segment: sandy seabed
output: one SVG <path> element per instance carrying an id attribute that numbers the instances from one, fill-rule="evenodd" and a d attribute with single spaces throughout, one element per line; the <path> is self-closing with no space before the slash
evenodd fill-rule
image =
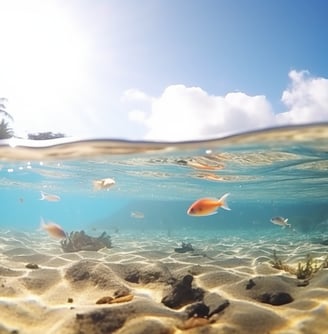
<path id="1" fill-rule="evenodd" d="M 195 250 L 179 254 L 174 249 L 178 247 L 182 238 L 163 235 L 116 235 L 112 238 L 113 248 L 105 248 L 96 252 L 86 251 L 64 254 L 58 242 L 37 233 L 2 231 L 0 235 L 0 333 L 31 334 L 46 333 L 77 334 L 98 333 L 139 334 L 143 333 L 160 334 L 182 333 L 267 334 L 323 333 L 327 332 L 328 316 L 328 269 L 322 269 L 315 273 L 306 286 L 292 274 L 272 267 L 272 253 L 275 248 L 279 257 L 291 266 L 295 266 L 309 254 L 320 261 L 327 256 L 328 247 L 302 239 L 296 240 L 288 236 L 274 239 L 266 237 L 251 240 L 240 237 L 210 238 L 188 238 Z M 102 297 L 105 304 L 97 304 Z M 183 286 L 187 280 L 190 286 Z"/>

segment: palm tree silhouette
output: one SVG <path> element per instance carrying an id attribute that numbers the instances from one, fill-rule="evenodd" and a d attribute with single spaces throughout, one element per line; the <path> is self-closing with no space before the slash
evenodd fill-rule
<path id="1" fill-rule="evenodd" d="M 2 121 L 0 123 L 0 139 L 8 139 L 12 137 L 13 137 L 14 133 L 13 129 L 9 127 L 8 122 L 5 122 L 3 118 Z"/>
<path id="2" fill-rule="evenodd" d="M 0 99 L 0 113 L 4 116 L 12 121 L 14 120 L 12 116 L 7 112 L 6 103 L 9 101 L 6 98 L 2 97 Z"/>
<path id="3" fill-rule="evenodd" d="M 2 115 L 2 119 L 0 123 L 0 139 L 7 139 L 13 137 L 14 133 L 13 129 L 11 128 L 10 127 L 8 122 L 4 120 L 7 118 L 11 121 L 14 121 L 13 117 L 7 112 L 6 107 L 7 99 L 2 97 L 0 99 L 0 114 Z"/>

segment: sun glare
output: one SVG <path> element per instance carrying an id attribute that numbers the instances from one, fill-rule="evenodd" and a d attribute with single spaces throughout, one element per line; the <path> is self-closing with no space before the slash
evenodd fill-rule
<path id="1" fill-rule="evenodd" d="M 61 105 L 77 91 L 84 80 L 83 76 L 86 72 L 86 68 L 88 46 L 83 38 L 82 34 L 73 18 L 69 16 L 69 12 L 54 2 L 44 1 L 14 1 L 0 2 L 0 40 L 1 44 L 0 63 L 0 95 L 8 98 L 11 104 L 12 109 L 16 109 L 15 114 L 16 121 L 26 118 L 24 123 L 28 122 L 26 111 L 35 109 L 36 105 L 40 108 L 37 122 L 42 122 L 43 112 L 58 111 Z M 24 110 L 18 110 L 24 105 Z"/>

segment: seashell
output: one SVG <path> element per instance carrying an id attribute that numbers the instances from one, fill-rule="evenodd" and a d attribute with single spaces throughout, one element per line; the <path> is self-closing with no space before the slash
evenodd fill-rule
<path id="1" fill-rule="evenodd" d="M 96 303 L 97 304 L 107 304 L 112 303 L 110 302 L 114 299 L 110 296 L 107 296 L 103 297 L 97 300 Z"/>
<path id="2" fill-rule="evenodd" d="M 124 296 L 123 296 L 112 299 L 109 303 L 111 304 L 116 303 L 121 303 L 131 301 L 134 297 L 133 295 L 129 294 Z"/>

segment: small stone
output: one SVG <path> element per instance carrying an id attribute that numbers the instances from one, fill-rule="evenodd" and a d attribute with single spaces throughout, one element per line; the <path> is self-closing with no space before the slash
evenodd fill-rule
<path id="1" fill-rule="evenodd" d="M 132 283 L 139 283 L 140 279 L 140 275 L 139 271 L 135 270 L 134 270 L 130 272 L 126 275 L 125 280 Z"/>
<path id="2" fill-rule="evenodd" d="M 209 307 L 203 303 L 201 302 L 199 303 L 195 303 L 188 306 L 185 310 L 185 311 L 187 314 L 188 318 L 193 317 L 207 317 L 209 313 Z"/>
<path id="3" fill-rule="evenodd" d="M 181 247 L 177 248 L 174 249 L 175 252 L 179 253 L 183 253 L 191 251 L 194 251 L 194 249 L 191 244 L 192 243 L 186 243 L 182 242 Z"/>
<path id="4" fill-rule="evenodd" d="M 25 267 L 29 269 L 39 269 L 39 266 L 37 264 L 31 263 L 27 263 Z"/>
<path id="5" fill-rule="evenodd" d="M 129 295 L 129 289 L 125 287 L 123 287 L 119 289 L 114 292 L 114 296 L 115 298 L 122 297 Z"/>
<path id="6" fill-rule="evenodd" d="M 293 299 L 290 295 L 289 293 L 283 292 L 276 292 L 274 293 L 265 293 L 260 296 L 259 299 L 261 302 L 277 306 L 283 305 L 289 303 L 293 301 Z"/>
<path id="7" fill-rule="evenodd" d="M 192 288 L 193 275 L 186 275 L 181 280 L 176 282 L 173 286 L 171 292 L 167 295 L 163 297 L 162 302 L 165 306 L 172 308 L 179 308 L 187 304 L 198 301 L 202 300 L 204 296 L 204 290 L 200 288 Z"/>
<path id="8" fill-rule="evenodd" d="M 229 301 L 223 298 L 219 295 L 216 293 L 206 293 L 204 297 L 203 301 L 209 308 L 209 314 L 208 316 L 210 317 L 215 314 L 222 312 L 225 308 L 229 306 Z"/>
<path id="9" fill-rule="evenodd" d="M 68 298 L 67 301 L 69 303 L 73 303 L 73 298 Z"/>
<path id="10" fill-rule="evenodd" d="M 252 279 L 250 279 L 246 286 L 247 291 L 248 289 L 252 289 L 256 284 L 255 283 Z"/>

